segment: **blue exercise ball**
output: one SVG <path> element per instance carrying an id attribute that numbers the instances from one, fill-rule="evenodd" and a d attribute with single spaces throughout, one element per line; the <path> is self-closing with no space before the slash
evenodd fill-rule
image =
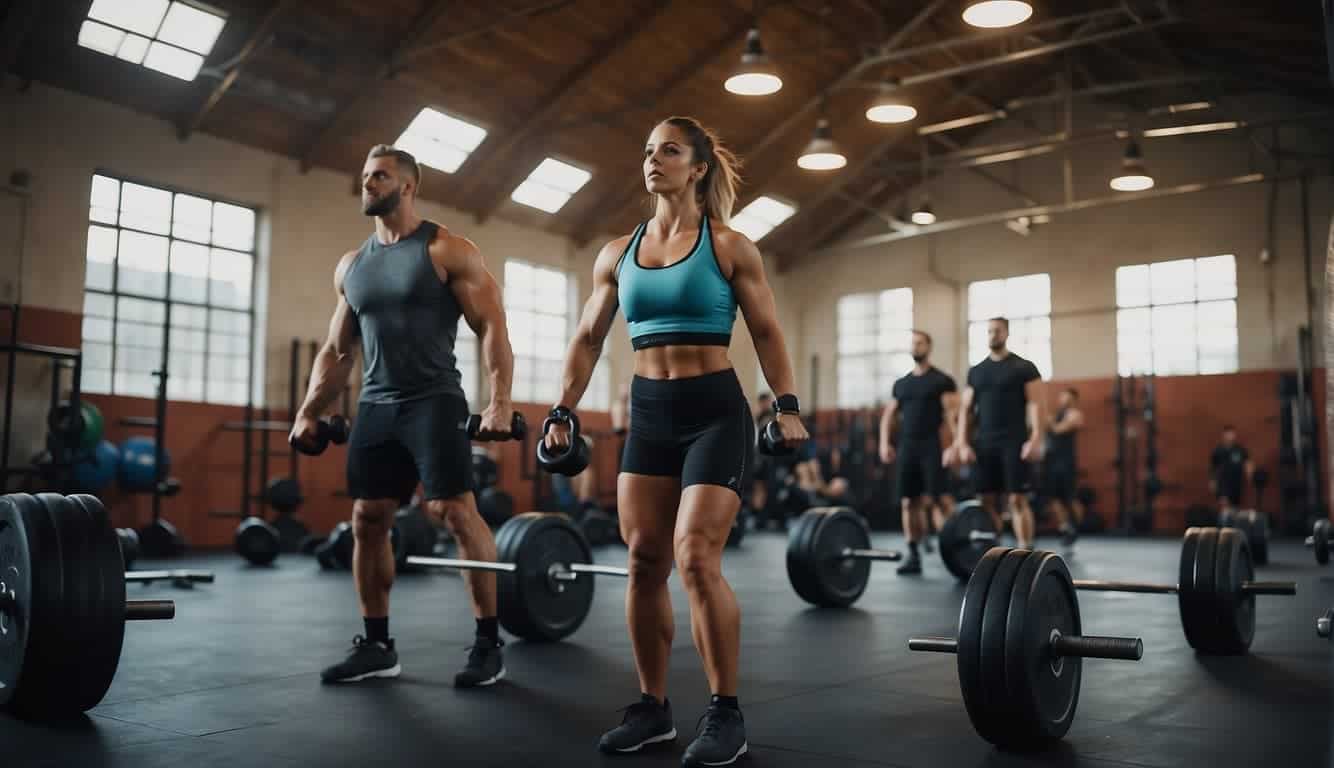
<path id="1" fill-rule="evenodd" d="M 136 436 L 128 439 L 122 444 L 119 476 L 122 489 L 131 492 L 151 492 L 156 479 L 156 446 L 153 438 Z M 163 450 L 164 465 L 163 472 L 164 477 L 169 473 L 171 464 L 170 456 Z"/>
<path id="2" fill-rule="evenodd" d="M 74 463 L 72 480 L 74 492 L 93 494 L 97 494 L 112 482 L 116 477 L 121 457 L 121 450 L 110 441 L 101 440 L 91 453 L 82 456 Z"/>

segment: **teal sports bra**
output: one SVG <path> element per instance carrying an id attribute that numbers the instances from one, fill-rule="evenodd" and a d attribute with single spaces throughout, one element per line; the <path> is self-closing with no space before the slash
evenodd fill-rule
<path id="1" fill-rule="evenodd" d="M 638 261 L 638 249 L 648 222 L 640 223 L 617 264 L 618 296 L 626 318 L 632 345 L 635 350 L 668 345 L 728 346 L 735 321 L 737 303 L 731 286 L 720 270 L 714 249 L 708 216 L 702 219 L 698 240 L 685 259 L 663 267 L 644 267 Z"/>

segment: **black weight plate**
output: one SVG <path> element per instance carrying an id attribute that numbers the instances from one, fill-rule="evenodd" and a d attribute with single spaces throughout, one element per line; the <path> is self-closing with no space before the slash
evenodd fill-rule
<path id="1" fill-rule="evenodd" d="M 957 667 L 961 693 L 969 718 L 978 734 L 989 741 L 995 738 L 996 724 L 987 707 L 982 681 L 982 666 L 985 662 L 981 655 L 983 614 L 991 582 L 998 566 L 1010 549 L 997 547 L 988 551 L 978 563 L 968 582 L 960 609 L 957 638 Z"/>
<path id="2" fill-rule="evenodd" d="M 1246 653 L 1252 642 L 1255 630 L 1255 595 L 1241 593 L 1241 583 L 1253 580 L 1254 570 L 1246 538 L 1234 529 L 1221 529 L 1218 534 L 1218 543 L 1215 552 L 1215 623 L 1219 633 L 1213 637 L 1215 641 L 1209 653 L 1236 655 Z"/>
<path id="3" fill-rule="evenodd" d="M 992 518 L 976 500 L 968 500 L 959 505 L 955 512 L 943 524 L 938 536 L 938 542 L 942 559 L 947 569 L 960 581 L 966 581 L 985 552 L 995 545 L 994 541 L 973 541 L 969 535 L 971 531 L 995 532 Z"/>
<path id="4" fill-rule="evenodd" d="M 63 688 L 69 700 L 61 702 L 59 712 L 65 714 L 88 711 L 104 698 L 114 679 L 123 647 L 125 627 L 126 586 L 119 542 L 106 510 L 96 497 L 85 495 L 59 496 L 46 496 L 48 509 L 59 521 L 63 540 L 76 543 L 64 551 L 79 553 L 74 561 L 67 560 L 66 597 L 76 596 L 69 608 L 81 628 L 69 639 L 78 646 L 78 664 L 65 663 Z M 68 588 L 75 585 L 83 587 L 76 591 Z"/>
<path id="5" fill-rule="evenodd" d="M 788 544 L 786 554 L 786 567 L 790 583 L 797 595 L 809 603 L 818 604 L 819 593 L 816 575 L 810 567 L 809 559 L 803 554 L 809 550 L 809 535 L 817 520 L 817 515 L 812 512 L 800 514 L 788 530 Z"/>
<path id="6" fill-rule="evenodd" d="M 275 527 L 258 517 L 248 517 L 239 524 L 234 539 L 236 553 L 253 565 L 269 565 L 279 556 L 281 545 L 280 534 Z"/>
<path id="7" fill-rule="evenodd" d="M 1254 517 L 1250 519 L 1246 529 L 1250 553 L 1250 560 L 1255 565 L 1266 565 L 1268 561 L 1268 548 L 1269 530 L 1267 517 L 1261 513 L 1253 512 Z"/>
<path id="8" fill-rule="evenodd" d="M 298 482 L 292 478 L 281 476 L 270 481 L 265 489 L 264 496 L 265 501 L 281 516 L 291 515 L 303 502 L 302 490 Z"/>
<path id="9" fill-rule="evenodd" d="M 1192 633 L 1200 626 L 1207 621 L 1202 614 L 1204 610 L 1199 601 L 1193 588 L 1195 577 L 1195 568 L 1201 533 L 1206 528 L 1200 527 L 1188 527 L 1183 536 L 1179 562 L 1177 598 L 1182 625 L 1188 640 L 1192 647 L 1196 646 Z"/>
<path id="10" fill-rule="evenodd" d="M 1180 570 L 1185 577 L 1178 586 L 1182 614 L 1183 628 L 1189 644 L 1198 651 L 1208 653 L 1216 643 L 1219 630 L 1216 620 L 1215 563 L 1219 528 L 1207 527 L 1196 529 L 1193 562 L 1187 561 L 1184 545 Z"/>
<path id="11" fill-rule="evenodd" d="M 804 516 L 812 518 L 799 541 L 801 545 L 795 552 L 790 547 L 788 561 L 803 574 L 799 577 L 814 593 L 813 604 L 826 607 L 846 607 L 852 605 L 864 593 L 869 579 L 871 561 L 838 557 L 846 549 L 867 549 L 871 544 L 866 522 L 851 509 L 844 507 L 827 507 L 808 511 Z"/>
<path id="12" fill-rule="evenodd" d="M 173 557 L 181 555 L 185 548 L 184 540 L 180 533 L 171 523 L 164 519 L 160 519 L 150 523 L 139 530 L 141 549 L 143 556 L 150 558 L 162 558 Z"/>
<path id="13" fill-rule="evenodd" d="M 556 581 L 549 576 L 551 566 L 591 562 L 591 550 L 580 532 L 565 516 L 537 513 L 528 513 L 511 518 L 502 528 L 514 528 L 504 539 L 504 549 L 498 548 L 497 561 L 516 563 L 516 573 L 498 573 L 498 622 L 511 634 L 527 640 L 544 641 L 560 640 L 576 631 L 589 614 L 594 592 L 594 577 L 587 576 L 571 581 Z"/>
<path id="14" fill-rule="evenodd" d="M 1316 561 L 1321 564 L 1328 564 L 1330 557 L 1329 541 L 1330 533 L 1330 524 L 1328 519 L 1320 519 L 1315 522 L 1313 526 L 1313 548 Z"/>
<path id="15" fill-rule="evenodd" d="M 298 551 L 301 543 L 310 533 L 309 528 L 301 520 L 289 515 L 279 515 L 271 523 L 272 527 L 277 531 L 279 540 L 279 552 L 284 553 L 294 553 Z"/>
<path id="16" fill-rule="evenodd" d="M 31 623 L 28 609 L 32 604 L 32 567 L 37 561 L 32 557 L 28 519 L 32 515 L 31 508 L 41 506 L 34 497 L 24 494 L 0 495 L 0 580 L 4 585 L 4 590 L 17 601 L 17 610 L 12 613 L 0 613 L 0 708 L 8 707 L 17 694 L 21 676 L 24 670 Z"/>
<path id="17" fill-rule="evenodd" d="M 1064 561 L 1054 553 L 1040 551 L 1029 554 L 1024 560 L 1016 577 L 1009 607 L 1006 636 L 1006 685 L 1011 698 L 1012 727 L 1004 732 L 1002 746 L 1009 749 L 1029 751 L 1043 748 L 1063 737 L 1073 722 L 1082 681 L 1082 659 L 1078 657 L 1053 658 L 1049 646 L 1054 630 L 1065 636 L 1081 635 L 1081 625 L 1076 593 Z"/>
<path id="18" fill-rule="evenodd" d="M 981 677 L 982 705 L 988 725 L 985 733 L 979 728 L 984 738 L 993 743 L 999 743 L 1015 730 L 1015 713 L 1006 685 L 1006 625 L 1009 614 L 1011 597 L 1020 567 L 1030 553 L 1025 549 L 1011 549 L 998 564 L 987 592 L 982 614 L 979 665 Z"/>
<path id="19" fill-rule="evenodd" d="M 140 556 L 140 546 L 138 532 L 131 528 L 123 528 L 116 531 L 119 538 L 125 569 L 129 570 Z"/>

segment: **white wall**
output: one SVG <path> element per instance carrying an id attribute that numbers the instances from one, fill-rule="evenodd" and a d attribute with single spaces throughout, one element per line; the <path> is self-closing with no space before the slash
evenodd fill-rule
<path id="1" fill-rule="evenodd" d="M 1268 246 L 1270 184 L 1258 184 L 1092 209 L 1059 216 L 1023 238 L 998 223 L 855 249 L 845 245 L 851 240 L 890 231 L 885 224 L 871 219 L 827 252 L 809 255 L 780 276 L 788 297 L 797 307 L 794 326 L 801 385 L 808 388 L 810 354 L 819 353 L 821 401 L 832 405 L 836 394 L 836 302 L 843 294 L 908 286 L 914 290 L 915 323 L 935 336 L 937 364 L 959 373 L 967 367 L 966 286 L 972 281 L 1041 272 L 1052 275 L 1053 375 L 1058 378 L 1110 377 L 1116 375 L 1115 272 L 1116 266 L 1230 253 L 1237 257 L 1239 361 L 1242 370 L 1295 366 L 1297 328 L 1306 322 L 1299 184 L 1296 180 L 1281 183 L 1274 211 L 1274 240 L 1268 263 L 1261 263 L 1260 252 Z M 1239 133 L 1148 140 L 1142 144 L 1151 171 L 1160 187 L 1266 170 Z M 947 171 L 927 186 L 940 221 L 1026 205 L 995 185 L 964 170 Z M 1123 144 L 1108 141 L 1074 150 L 1075 199 L 1113 195 L 1107 183 L 1118 167 Z M 1062 202 L 1061 157 L 1050 155 L 1017 163 L 987 166 L 988 171 L 1020 186 L 1044 204 Z M 1320 249 L 1329 228 L 1334 189 L 1327 176 L 1311 179 L 1309 203 L 1314 275 L 1321 276 Z M 1013 121 L 977 140 L 979 145 L 1020 139 L 1026 136 Z M 1317 146 L 1303 128 L 1286 128 L 1284 146 Z M 1058 130 L 1054 120 L 1038 116 L 1043 132 Z"/>

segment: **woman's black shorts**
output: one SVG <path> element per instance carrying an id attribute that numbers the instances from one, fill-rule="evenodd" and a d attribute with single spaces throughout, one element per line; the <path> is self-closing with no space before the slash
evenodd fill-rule
<path id="1" fill-rule="evenodd" d="M 734 371 L 727 369 L 702 376 L 680 379 L 664 380 L 633 377 L 630 394 L 630 426 L 623 452 L 621 472 L 646 475 L 679 477 L 683 489 L 691 485 L 708 484 L 728 487 L 744 499 L 743 490 L 747 488 L 755 443 L 754 427 L 748 404 Z"/>

